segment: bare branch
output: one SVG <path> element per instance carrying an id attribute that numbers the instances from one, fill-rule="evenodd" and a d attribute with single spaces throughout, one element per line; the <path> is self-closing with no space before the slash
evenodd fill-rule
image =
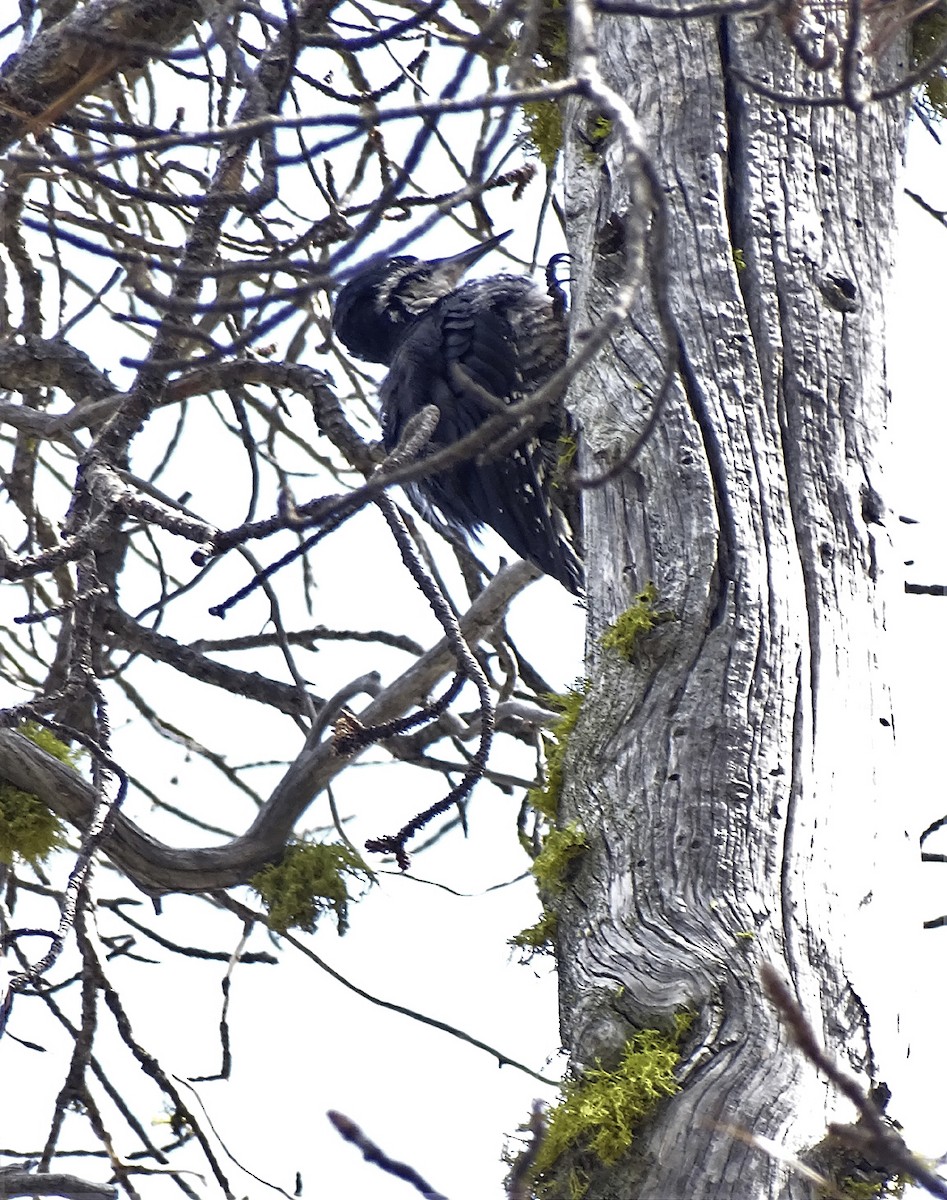
<path id="1" fill-rule="evenodd" d="M 392 1159 L 367 1137 L 358 1125 L 342 1113 L 329 1110 L 327 1117 L 342 1137 L 357 1146 L 365 1160 L 377 1166 L 386 1173 L 401 1179 L 410 1184 L 427 1200 L 448 1200 L 441 1193 L 437 1192 L 409 1165 Z"/>
<path id="2" fill-rule="evenodd" d="M 38 35 L 22 53 L 8 62 L 0 77 L 0 151 L 29 134 L 37 135 L 71 109 L 77 102 L 142 56 L 143 39 L 148 39 L 150 54 L 159 54 L 181 40 L 201 14 L 200 5 L 186 0 L 95 0 Z"/>
<path id="3" fill-rule="evenodd" d="M 119 1190 L 115 1185 L 96 1183 L 72 1175 L 60 1173 L 39 1173 L 4 1167 L 0 1172 L 0 1190 L 5 1197 L 27 1196 L 60 1197 L 64 1200 L 117 1200 Z"/>
<path id="4" fill-rule="evenodd" d="M 173 848 L 154 840 L 119 812 L 102 844 L 106 854 L 142 891 L 155 896 L 169 891 L 201 892 L 242 883 L 281 853 L 297 820 L 321 791 L 346 765 L 329 742 L 322 742 L 297 758 L 247 831 L 227 845 L 192 849 Z M 94 792 L 81 777 L 17 733 L 0 728 L 0 776 L 27 792 L 39 795 L 52 810 L 78 828 L 84 829 L 95 806 Z M 357 715 L 365 725 L 380 724 L 400 714 L 429 691 L 454 663 L 454 651 L 446 637 L 404 672 Z M 519 561 L 501 570 L 459 622 L 463 640 L 473 643 L 499 622 L 512 599 L 537 576 L 536 568 Z"/>

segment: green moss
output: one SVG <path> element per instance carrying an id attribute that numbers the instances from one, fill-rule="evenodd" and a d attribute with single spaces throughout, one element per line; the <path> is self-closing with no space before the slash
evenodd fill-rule
<path id="1" fill-rule="evenodd" d="M 563 764 L 569 738 L 574 730 L 590 685 L 585 681 L 565 694 L 548 694 L 542 698 L 551 707 L 560 713 L 543 742 L 546 755 L 545 779 L 542 785 L 527 792 L 527 802 L 548 821 L 554 822 L 557 817 L 562 786 Z M 539 853 L 535 856 L 531 870 L 545 899 L 559 894 L 563 890 L 570 866 L 585 851 L 586 835 L 575 822 L 559 829 L 553 828 L 546 833 Z M 547 903 L 539 921 L 510 939 L 510 944 L 532 951 L 543 952 L 551 950 L 557 927 L 557 917 Z"/>
<path id="2" fill-rule="evenodd" d="M 600 643 L 603 649 L 616 651 L 624 660 L 631 662 L 637 643 L 641 635 L 650 631 L 660 621 L 668 619 L 666 615 L 655 612 L 654 605 L 657 599 L 657 592 L 653 583 L 649 583 L 635 598 L 634 603 L 617 618 L 600 637 Z"/>
<path id="3" fill-rule="evenodd" d="M 538 953 L 552 953 L 558 925 L 558 917 L 555 912 L 545 909 L 539 920 L 533 925 L 524 929 L 509 940 L 509 945 L 522 949 L 527 952 L 527 959 Z"/>
<path id="4" fill-rule="evenodd" d="M 602 150 L 603 144 L 612 132 L 614 122 L 600 113 L 596 115 L 590 114 L 586 120 L 582 138 L 584 156 L 587 162 L 595 164 Z"/>
<path id="5" fill-rule="evenodd" d="M 15 858 L 19 858 L 35 866 L 45 861 L 54 850 L 66 844 L 66 826 L 37 795 L 24 791 L 7 782 L 0 782 L 0 861 L 12 866 Z M 69 747 L 43 726 L 28 720 L 19 727 L 18 732 L 49 754 L 69 767 L 75 767 L 83 751 Z"/>
<path id="6" fill-rule="evenodd" d="M 547 1129 L 533 1168 L 533 1180 L 539 1195 L 544 1191 L 543 1182 L 552 1183 L 557 1166 L 563 1166 L 564 1156 L 590 1155 L 606 1166 L 615 1164 L 631 1147 L 637 1129 L 663 1099 L 676 1093 L 680 1089 L 673 1072 L 680 1059 L 680 1045 L 694 1020 L 692 1014 L 676 1014 L 674 1033 L 670 1034 L 653 1029 L 639 1031 L 627 1042 L 622 1059 L 616 1071 L 610 1072 L 599 1067 L 588 1069 L 581 1078 L 564 1083 L 562 1101 L 549 1112 Z M 573 1164 L 567 1168 L 567 1192 L 577 1199 L 583 1195 L 587 1186 L 581 1167 Z M 555 1180 L 561 1186 L 563 1177 L 560 1171 Z"/>
<path id="7" fill-rule="evenodd" d="M 313 932 L 320 917 L 331 908 L 335 914 L 340 935 L 346 931 L 348 923 L 348 905 L 351 898 L 347 884 L 349 879 L 370 879 L 371 873 L 359 855 L 343 844 L 296 842 L 289 845 L 281 861 L 266 867 L 250 880 L 249 884 L 260 896 L 267 910 L 271 928 L 283 934 L 292 927 Z"/>
<path id="8" fill-rule="evenodd" d="M 549 894 L 556 895 L 563 890 L 569 867 L 585 850 L 587 843 L 586 833 L 573 821 L 561 829 L 552 829 L 545 837 L 541 851 L 533 863 L 531 870 L 541 890 Z"/>
<path id="9" fill-rule="evenodd" d="M 912 64 L 915 68 L 926 61 L 937 49 L 947 34 L 947 7 L 942 3 L 922 15 L 912 26 L 911 35 Z M 934 113 L 941 118 L 947 117 L 947 67 L 941 62 L 920 85 L 924 98 Z"/>
<path id="10" fill-rule="evenodd" d="M 863 1139 L 864 1118 L 860 1116 L 854 1125 L 830 1130 L 819 1144 L 807 1153 L 805 1158 L 826 1182 L 827 1186 L 818 1190 L 819 1195 L 849 1197 L 853 1200 L 883 1200 L 901 1196 L 911 1179 L 901 1174 L 892 1174 L 888 1165 L 869 1154 L 874 1135 Z M 899 1136 L 900 1126 L 883 1113 L 889 1096 L 886 1085 L 880 1084 L 870 1090 L 870 1098 L 877 1107 L 882 1122 L 891 1129 L 893 1135 Z M 864 1152 L 858 1147 L 863 1144 L 865 1148 Z"/>
<path id="11" fill-rule="evenodd" d="M 52 731 L 36 722 L 26 721 L 18 728 L 18 732 L 54 758 L 75 770 L 80 759 L 86 752 L 83 748 L 79 747 L 74 748 L 61 741 Z"/>
<path id="12" fill-rule="evenodd" d="M 553 100 L 524 102 L 522 106 L 527 134 L 540 160 L 549 171 L 553 168 L 563 143 L 562 115 L 558 102 Z"/>
<path id="13" fill-rule="evenodd" d="M 839 1181 L 838 1187 L 845 1195 L 853 1200 L 875 1200 L 878 1195 L 878 1185 L 855 1180 L 849 1177 Z"/>
<path id="14" fill-rule="evenodd" d="M 589 140 L 595 143 L 603 141 L 610 135 L 613 127 L 613 122 L 609 119 L 599 114 L 591 124 L 588 133 Z"/>
<path id="15" fill-rule="evenodd" d="M 535 86 L 564 79 L 568 74 L 568 35 L 565 3 L 561 0 L 545 0 L 540 11 L 537 45 L 537 53 L 524 78 L 524 84 Z M 563 143 L 562 113 L 558 100 L 524 102 L 522 106 L 527 135 L 544 166 L 549 170 L 553 168 Z"/>
<path id="16" fill-rule="evenodd" d="M 893 1176 L 880 1181 L 870 1181 L 851 1176 L 845 1176 L 836 1181 L 835 1187 L 841 1194 L 854 1200 L 883 1200 L 902 1196 L 906 1186 L 907 1180 L 900 1176 Z"/>
<path id="17" fill-rule="evenodd" d="M 561 714 L 550 728 L 544 740 L 546 759 L 545 780 L 540 786 L 529 791 L 527 799 L 532 807 L 552 821 L 557 819 L 562 785 L 562 771 L 568 740 L 574 730 L 590 686 L 589 681 L 585 681 L 563 694 L 548 694 L 543 697 L 544 702 Z"/>
<path id="18" fill-rule="evenodd" d="M 65 844 L 65 826 L 37 796 L 23 791 L 9 784 L 0 784 L 0 861 L 12 866 L 15 858 L 21 858 L 35 867 L 46 860 L 55 849 Z"/>
<path id="19" fill-rule="evenodd" d="M 732 252 L 734 263 L 738 272 L 746 270 L 747 266 L 743 250 L 735 247 Z"/>

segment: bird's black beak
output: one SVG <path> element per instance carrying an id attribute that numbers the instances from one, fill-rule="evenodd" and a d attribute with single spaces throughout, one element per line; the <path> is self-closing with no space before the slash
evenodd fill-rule
<path id="1" fill-rule="evenodd" d="M 500 244 L 513 231 L 507 230 L 488 239 L 454 256 L 432 261 L 434 272 L 439 278 L 446 279 L 452 286 L 458 282 L 468 269 Z"/>

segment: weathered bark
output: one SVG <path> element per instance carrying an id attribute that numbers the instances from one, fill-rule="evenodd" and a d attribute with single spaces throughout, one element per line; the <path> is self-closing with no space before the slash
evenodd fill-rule
<path id="1" fill-rule="evenodd" d="M 27 135 L 41 133 L 103 83 L 120 72 L 141 66 L 146 60 L 179 43 L 201 15 L 201 6 L 191 0 L 96 0 L 41 31 L 24 51 L 8 60 L 0 77 L 0 151 Z"/>
<path id="2" fill-rule="evenodd" d="M 668 1027 L 673 1011 L 696 1013 L 681 1072 L 682 1090 L 643 1127 L 626 1162 L 606 1171 L 586 1162 L 592 1197 L 743 1199 L 810 1195 L 811 1183 L 722 1127 L 734 1125 L 802 1155 L 822 1139 L 828 1119 L 852 1120 L 851 1110 L 797 1053 L 760 988 L 759 964 L 770 962 L 786 977 L 829 1050 L 866 1083 L 875 1073 L 867 1014 L 849 976 L 849 924 L 870 914 L 882 939 L 898 926 L 872 899 L 878 859 L 905 845 L 903 817 L 883 784 L 893 735 L 889 693 L 878 660 L 884 625 L 878 547 L 885 542 L 876 455 L 886 416 L 884 288 L 889 274 L 893 193 L 904 123 L 905 98 L 850 108 L 783 106 L 752 94 L 733 80 L 731 66 L 794 95 L 839 89 L 801 64 L 777 27 L 754 22 L 660 22 L 602 18 L 598 30 L 603 73 L 643 123 L 667 207 L 669 241 L 663 279 L 681 348 L 678 376 L 655 432 L 637 460 L 615 482 L 584 496 L 589 565 L 591 689 L 570 746 L 561 816 L 582 822 L 590 843 L 559 917 L 562 1027 L 576 1067 L 612 1059 L 633 1028 Z M 625 329 L 573 390 L 590 473 L 608 468 L 641 430 L 661 381 L 659 327 L 650 301 L 642 300 Z M 593 163 L 586 142 L 572 137 L 567 203 L 577 260 L 576 329 L 595 326 L 609 301 L 609 262 L 602 230 L 629 200 L 609 148 Z M 648 635 L 630 664 L 599 648 L 598 637 L 650 580 L 673 619 Z M 598 227 L 582 232 L 591 211 Z"/>
<path id="3" fill-rule="evenodd" d="M 40 1174 L 33 1171 L 7 1170 L 0 1174 L 0 1195 L 9 1200 L 17 1196 L 39 1197 L 44 1196 L 62 1197 L 66 1200 L 114 1200 L 118 1195 L 118 1188 L 111 1184 L 98 1184 L 75 1176 L 62 1174 Z"/>

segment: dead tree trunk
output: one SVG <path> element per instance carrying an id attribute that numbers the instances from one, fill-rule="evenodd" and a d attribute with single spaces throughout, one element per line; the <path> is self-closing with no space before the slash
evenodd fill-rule
<path id="1" fill-rule="evenodd" d="M 879 874 L 905 846 L 904 819 L 886 778 L 893 734 L 889 692 L 882 666 L 884 509 L 877 456 L 885 420 L 885 288 L 891 260 L 893 190 L 902 148 L 906 98 L 872 101 L 855 95 L 905 72 L 904 55 L 889 47 L 861 81 L 845 80 L 855 30 L 839 31 L 834 67 L 815 71 L 800 58 L 803 34 L 770 20 L 661 21 L 619 16 L 598 19 L 600 70 L 640 120 L 665 207 L 667 249 L 629 320 L 572 392 L 585 437 L 585 473 L 604 472 L 634 444 L 660 391 L 665 337 L 653 299 L 663 288 L 678 353 L 674 379 L 652 437 L 613 482 L 585 494 L 590 596 L 589 691 L 569 747 L 560 818 L 581 823 L 589 844 L 558 914 L 562 1026 L 577 1075 L 597 1061 L 610 1068 L 633 1030 L 670 1028 L 675 1011 L 695 1014 L 678 1073 L 682 1091 L 659 1104 L 638 1131 L 630 1152 L 610 1168 L 583 1151 L 557 1167 L 564 1191 L 569 1169 L 594 1198 L 747 1200 L 811 1195 L 811 1182 L 733 1134 L 732 1127 L 773 1140 L 791 1155 L 811 1155 L 831 1120 L 852 1121 L 852 1109 L 796 1050 L 760 987 L 759 966 L 769 962 L 786 978 L 827 1049 L 868 1086 L 876 1077 L 869 1023 L 848 949 L 854 927 L 868 923 L 881 943 L 899 924 L 879 898 Z M 567 213 L 574 231 L 576 336 L 600 323 L 610 302 L 622 220 L 633 198 L 613 139 L 590 105 L 576 106 L 568 148 Z M 639 642 L 629 662 L 599 646 L 599 636 L 652 580 L 668 618 Z M 790 97 L 834 97 L 829 105 L 792 104 L 755 93 L 741 77 Z"/>

